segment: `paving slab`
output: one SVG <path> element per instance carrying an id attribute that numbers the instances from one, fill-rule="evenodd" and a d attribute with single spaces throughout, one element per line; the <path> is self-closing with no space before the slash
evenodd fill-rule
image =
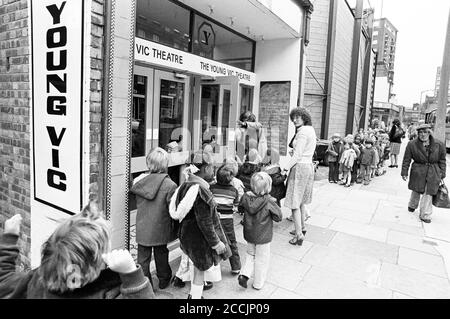
<path id="1" fill-rule="evenodd" d="M 423 225 L 414 226 L 410 226 L 402 224 L 398 222 L 391 222 L 383 220 L 373 218 L 370 223 L 372 225 L 387 228 L 390 230 L 395 230 L 397 231 L 406 233 L 417 236 L 424 236 L 425 232 L 422 226 Z"/>
<path id="2" fill-rule="evenodd" d="M 328 228 L 334 220 L 335 218 L 330 216 L 319 214 L 314 213 L 316 212 L 311 212 L 311 218 L 306 222 L 308 225 L 312 225 L 317 227 Z"/>
<path id="3" fill-rule="evenodd" d="M 306 235 L 305 240 L 309 242 L 311 242 L 315 244 L 320 244 L 325 246 L 328 245 L 333 238 L 336 234 L 336 231 L 321 227 L 319 227 L 308 224 L 306 227 L 307 232 Z"/>
<path id="4" fill-rule="evenodd" d="M 386 263 L 383 263 L 381 268 L 380 279 L 380 283 L 383 288 L 390 289 L 417 298 L 435 299 L 440 298 L 450 298 L 450 283 L 448 279 L 446 279 L 420 271 L 408 268 L 403 266 Z"/>
<path id="5" fill-rule="evenodd" d="M 356 280 L 317 266 L 313 266 L 296 289 L 295 292 L 308 298 L 327 299 L 390 299 L 392 296 L 392 291 L 378 287 L 371 287 L 361 281 Z"/>
<path id="6" fill-rule="evenodd" d="M 419 270 L 431 274 L 442 277 L 447 279 L 448 278 L 443 259 L 441 256 L 434 255 L 425 253 L 419 251 L 406 248 L 400 247 L 399 252 L 398 265 L 404 266 L 409 268 Z"/>
<path id="7" fill-rule="evenodd" d="M 424 243 L 424 238 L 420 236 L 416 236 L 409 234 L 392 230 L 388 231 L 387 243 L 390 244 L 397 245 L 403 247 L 412 249 L 435 255 L 439 255 L 439 253 L 433 246 L 426 243 L 426 240 Z"/>
<path id="8" fill-rule="evenodd" d="M 284 288 L 284 289 L 293 291 L 298 285 L 311 266 L 301 262 L 281 256 L 274 256 L 270 261 L 270 265 L 266 281 L 276 286 Z"/>
<path id="9" fill-rule="evenodd" d="M 449 229 L 450 225 L 450 210 L 446 209 L 438 208 L 433 207 L 432 222 L 428 224 L 424 223 L 424 227 L 425 231 L 427 237 L 436 238 L 442 241 L 446 241 L 450 243 L 450 233 Z"/>
<path id="10" fill-rule="evenodd" d="M 417 227 L 421 227 L 421 222 L 417 215 L 413 213 L 408 212 L 406 208 L 397 204 L 391 203 L 385 201 L 381 201 L 373 217 L 374 220 L 384 221 L 408 226 Z"/>
<path id="11" fill-rule="evenodd" d="M 361 210 L 357 211 L 355 210 L 338 207 L 333 207 L 330 206 L 326 207 L 320 207 L 315 213 L 320 214 L 334 218 L 338 218 L 356 222 L 369 224 L 372 219 L 372 214 L 373 213 Z"/>
<path id="12" fill-rule="evenodd" d="M 278 287 L 272 294 L 270 297 L 270 299 L 305 299 L 307 298 L 297 293 Z"/>
<path id="13" fill-rule="evenodd" d="M 348 199 L 336 199 L 330 203 L 330 207 L 334 209 L 339 208 L 353 211 L 366 214 L 373 214 L 376 210 L 378 206 L 380 199 L 373 199 L 365 197 L 355 197 L 356 198 Z"/>
<path id="14" fill-rule="evenodd" d="M 289 240 L 294 236 L 287 235 L 275 234 L 274 233 L 273 238 L 271 245 L 271 250 L 272 258 L 276 258 L 274 255 L 286 257 L 290 259 L 300 261 L 303 256 L 312 248 L 314 244 L 307 239 L 303 242 L 302 246 L 294 245 L 289 244 Z"/>
<path id="15" fill-rule="evenodd" d="M 418 299 L 398 292 L 395 292 L 394 290 L 393 295 L 393 299 Z"/>
<path id="16" fill-rule="evenodd" d="M 315 266 L 318 266 L 324 269 L 328 269 L 331 271 L 365 282 L 371 282 L 376 283 L 381 265 L 381 261 L 377 259 L 368 257 L 355 255 L 338 250 L 334 248 L 320 245 L 316 245 L 310 249 L 306 255 L 302 258 L 302 262 Z"/>
<path id="17" fill-rule="evenodd" d="M 373 240 L 338 232 L 331 241 L 328 246 L 339 250 L 343 252 L 361 256 L 369 257 L 388 262 L 395 264 L 397 263 L 399 246 L 392 245 Z"/>
<path id="18" fill-rule="evenodd" d="M 346 233 L 352 235 L 374 240 L 380 241 L 381 242 L 385 242 L 387 237 L 388 229 L 381 227 L 368 224 L 364 223 L 359 223 L 338 218 L 336 218 L 330 226 L 329 228 L 336 231 Z"/>

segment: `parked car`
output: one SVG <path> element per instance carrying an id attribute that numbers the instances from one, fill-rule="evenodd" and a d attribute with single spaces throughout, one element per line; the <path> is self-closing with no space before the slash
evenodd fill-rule
<path id="1" fill-rule="evenodd" d="M 329 143 L 329 141 L 324 139 L 317 139 L 317 143 L 315 153 L 313 159 L 313 160 L 323 164 L 323 165 L 328 166 L 328 158 L 326 155 L 326 151 L 328 147 Z"/>

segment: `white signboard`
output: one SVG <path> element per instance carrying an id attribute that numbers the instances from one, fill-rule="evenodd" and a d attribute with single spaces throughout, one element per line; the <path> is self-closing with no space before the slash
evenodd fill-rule
<path id="1" fill-rule="evenodd" d="M 83 100 L 83 61 L 84 1 L 76 0 L 39 0 L 31 2 L 32 87 L 33 148 L 34 186 L 34 196 L 35 200 L 72 215 L 80 211 L 82 200 L 82 122 Z"/>
<path id="2" fill-rule="evenodd" d="M 237 76 L 241 83 L 254 86 L 256 82 L 254 73 L 222 63 L 179 50 L 175 49 L 153 42 L 139 38 L 135 38 L 135 60 L 139 60 L 145 62 L 162 66 L 177 70 L 209 76 L 215 77 L 222 76 Z"/>

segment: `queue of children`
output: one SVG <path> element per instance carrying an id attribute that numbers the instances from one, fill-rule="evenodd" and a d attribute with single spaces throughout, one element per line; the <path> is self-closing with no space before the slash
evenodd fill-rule
<path id="1" fill-rule="evenodd" d="M 356 183 L 365 185 L 369 185 L 372 179 L 376 176 L 380 176 L 386 174 L 386 162 L 389 158 L 390 152 L 390 148 L 389 135 L 380 129 L 372 129 L 364 130 L 362 129 L 354 136 L 350 134 L 343 138 L 337 133 L 333 134 L 326 151 L 329 168 L 329 183 L 336 183 L 345 187 L 350 187 Z"/>

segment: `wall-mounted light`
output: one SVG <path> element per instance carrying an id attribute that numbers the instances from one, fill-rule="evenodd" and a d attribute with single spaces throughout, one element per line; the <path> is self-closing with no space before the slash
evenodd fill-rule
<path id="1" fill-rule="evenodd" d="M 230 17 L 230 26 L 234 26 L 234 23 L 236 18 L 234 17 Z"/>
<path id="2" fill-rule="evenodd" d="M 186 79 L 187 77 L 187 75 L 182 73 L 174 73 L 175 78 L 182 79 Z"/>
<path id="3" fill-rule="evenodd" d="M 214 6 L 210 5 L 209 4 L 210 14 L 211 16 L 214 12 Z"/>

